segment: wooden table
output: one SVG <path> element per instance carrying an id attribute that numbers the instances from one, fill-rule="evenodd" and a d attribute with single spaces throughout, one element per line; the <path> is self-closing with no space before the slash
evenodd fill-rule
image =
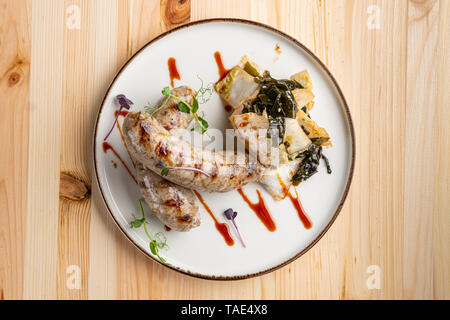
<path id="1" fill-rule="evenodd" d="M 450 298 L 450 161 L 450 98 L 450 30 L 449 23 L 450 1 L 384 0 L 319 0 L 315 1 L 287 0 L 216 1 L 210 0 L 80 0 L 52 1 L 0 0 L 0 100 L 2 104 L 0 167 L 0 299 L 51 298 L 83 299 L 88 298 L 153 299 L 184 298 L 307 299 Z M 92 137 L 94 121 L 103 95 L 114 75 L 132 54 L 157 35 L 180 24 L 211 17 L 237 17 L 255 20 L 274 26 L 300 40 L 320 57 L 335 75 L 345 94 L 352 112 L 357 140 L 357 160 L 351 192 L 338 219 L 320 242 L 303 257 L 276 272 L 253 279 L 231 282 L 219 282 L 192 278 L 164 268 L 148 259 L 130 244 L 118 230 L 105 210 L 93 177 L 92 160 Z M 59 197 L 61 174 L 69 174 L 88 186 L 90 193 L 81 201 L 68 201 Z M 80 274 L 81 283 L 71 281 Z"/>

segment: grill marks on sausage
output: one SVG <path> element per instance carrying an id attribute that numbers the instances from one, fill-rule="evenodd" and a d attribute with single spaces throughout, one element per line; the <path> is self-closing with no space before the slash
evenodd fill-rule
<path id="1" fill-rule="evenodd" d="M 166 131 L 153 117 L 140 113 L 139 120 L 134 122 L 129 116 L 125 126 L 128 132 L 125 136 L 129 138 L 130 146 L 134 146 L 136 149 L 129 148 L 136 158 L 158 174 L 162 173 L 155 169 L 155 163 L 161 161 L 166 167 L 173 167 L 165 178 L 172 182 L 191 189 L 195 189 L 212 192 L 214 190 L 221 192 L 227 191 L 232 188 L 236 188 L 246 184 L 256 179 L 260 173 L 258 163 L 251 167 L 249 173 L 249 163 L 242 163 L 240 159 L 245 155 L 238 154 L 234 155 L 229 152 L 217 152 L 192 146 L 186 141 L 184 141 L 177 136 Z M 175 170 L 177 167 L 194 168 L 198 170 L 205 171 L 207 175 L 191 170 Z M 247 162 L 247 156 L 244 160 Z"/>
<path id="2" fill-rule="evenodd" d="M 183 205 L 183 201 L 182 201 L 179 199 L 169 199 L 171 200 L 167 200 L 163 203 L 167 206 L 179 208 L 180 207 Z"/>
<path id="3" fill-rule="evenodd" d="M 166 158 L 169 154 L 170 152 L 162 142 L 160 141 L 157 145 L 155 149 L 155 151 L 159 157 Z"/>
<path id="4" fill-rule="evenodd" d="M 195 170 L 196 169 L 202 170 L 203 166 L 203 163 L 195 163 L 194 166 Z M 197 176 L 201 173 L 198 172 L 194 172 L 194 175 Z"/>
<path id="5" fill-rule="evenodd" d="M 169 183 L 165 180 L 161 180 L 159 184 L 161 188 L 167 188 L 169 187 Z"/>
<path id="6" fill-rule="evenodd" d="M 217 167 L 218 166 L 214 166 L 213 170 L 211 174 L 211 176 L 214 180 L 218 175 L 219 171 Z"/>
<path id="7" fill-rule="evenodd" d="M 255 171 L 256 167 L 255 164 L 250 162 L 249 165 L 247 173 L 247 177 L 248 177 L 252 176 Z"/>
<path id="8" fill-rule="evenodd" d="M 149 124 L 145 122 L 141 121 L 139 126 L 140 130 L 139 134 L 141 143 L 142 142 L 148 141 L 150 140 L 150 136 L 151 128 Z"/>
<path id="9" fill-rule="evenodd" d="M 177 219 L 179 222 L 186 223 L 190 223 L 192 221 L 192 217 L 188 215 L 181 217 Z"/>

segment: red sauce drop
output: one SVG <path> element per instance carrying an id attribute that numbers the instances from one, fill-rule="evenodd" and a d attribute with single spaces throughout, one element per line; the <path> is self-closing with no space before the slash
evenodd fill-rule
<path id="1" fill-rule="evenodd" d="M 218 82 L 222 80 L 230 71 L 230 70 L 225 68 L 224 66 L 220 52 L 216 51 L 214 54 L 214 57 L 218 67 L 218 72 L 220 77 L 218 81 Z"/>
<path id="2" fill-rule="evenodd" d="M 115 161 L 111 160 L 112 165 L 113 163 L 114 168 L 117 168 L 117 163 Z"/>
<path id="3" fill-rule="evenodd" d="M 174 79 L 180 80 L 181 78 L 179 73 L 177 69 L 176 63 L 176 59 L 172 57 L 171 56 L 168 60 L 168 66 L 172 89 L 174 86 Z"/>
<path id="4" fill-rule="evenodd" d="M 199 200 L 201 202 L 205 209 L 209 214 L 214 221 L 215 225 L 216 228 L 223 237 L 225 241 L 229 246 L 233 246 L 234 245 L 234 241 L 230 234 L 228 227 L 228 225 L 224 223 L 219 223 L 213 213 L 205 202 L 201 195 L 196 191 L 194 189 L 194 192 Z"/>
<path id="5" fill-rule="evenodd" d="M 167 232 L 171 231 L 171 228 L 166 225 L 164 227 Z"/>
<path id="6" fill-rule="evenodd" d="M 280 48 L 280 46 L 277 42 L 275 49 L 276 54 L 277 54 L 274 60 L 274 62 L 277 62 L 282 52 Z"/>
<path id="7" fill-rule="evenodd" d="M 127 117 L 125 116 L 127 116 L 129 112 L 125 110 L 121 110 L 123 111 L 120 111 L 120 115 L 119 116 Z M 114 113 L 114 116 L 117 117 L 118 115 L 118 111 L 117 109 Z"/>
<path id="8" fill-rule="evenodd" d="M 241 188 L 237 189 L 237 190 L 242 197 L 243 199 L 256 214 L 261 221 L 266 227 L 269 231 L 273 232 L 276 230 L 276 226 L 274 221 L 273 220 L 271 215 L 267 208 L 259 190 L 256 190 L 258 196 L 258 200 L 260 200 L 256 203 L 252 203 L 245 194 Z"/>
<path id="9" fill-rule="evenodd" d="M 130 170 L 126 164 L 120 156 L 116 151 L 109 143 L 105 141 L 102 146 L 103 146 L 103 150 L 105 154 L 108 150 L 111 150 L 114 154 L 120 161 L 121 162 L 128 173 L 137 185 L 138 183 L 135 177 Z"/>
<path id="10" fill-rule="evenodd" d="M 283 197 L 281 198 L 285 199 L 289 191 L 289 187 L 288 189 L 287 187 L 283 181 L 278 173 L 277 172 L 277 177 L 279 182 L 282 189 Z"/>
<path id="11" fill-rule="evenodd" d="M 310 229 L 312 227 L 312 223 L 309 218 L 306 214 L 299 199 L 299 197 L 296 189 L 294 188 L 296 194 L 296 198 L 295 199 L 289 191 L 288 196 L 289 197 L 292 203 L 296 209 L 299 217 L 303 224 L 306 229 Z"/>
<path id="12" fill-rule="evenodd" d="M 230 113 L 232 111 L 232 107 L 229 105 L 225 105 L 224 108 L 226 112 Z"/>

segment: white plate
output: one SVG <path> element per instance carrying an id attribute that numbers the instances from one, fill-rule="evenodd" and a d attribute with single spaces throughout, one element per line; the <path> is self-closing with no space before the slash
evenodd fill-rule
<path id="1" fill-rule="evenodd" d="M 170 249 L 160 251 L 173 269 L 198 277 L 220 279 L 241 279 L 269 272 L 294 260 L 314 245 L 332 224 L 343 204 L 350 185 L 354 162 L 354 136 L 351 118 L 344 98 L 334 78 L 319 59 L 294 39 L 270 27 L 253 22 L 233 19 L 215 19 L 195 22 L 175 29 L 160 36 L 149 43 L 134 56 L 129 61 L 117 75 L 106 94 L 99 113 L 95 129 L 94 150 L 95 169 L 102 196 L 110 213 L 124 234 L 140 249 L 150 257 L 158 261 L 150 252 L 148 239 L 142 229 L 132 229 L 128 226 L 134 215 L 139 216 L 137 201 L 141 196 L 137 186 L 111 152 L 103 153 L 102 143 L 114 120 L 114 112 L 118 107 L 114 97 L 119 94 L 124 94 L 134 102 L 134 110 L 141 109 L 148 102 L 155 103 L 161 96 L 161 89 L 170 83 L 167 61 L 170 56 L 176 58 L 181 80 L 175 80 L 175 86 L 185 84 L 197 89 L 200 84 L 197 74 L 207 83 L 218 81 L 218 69 L 213 56 L 215 51 L 220 51 L 226 67 L 230 68 L 238 63 L 241 57 L 246 54 L 261 66 L 269 70 L 274 78 L 286 78 L 300 70 L 307 69 L 311 75 L 314 87 L 315 106 L 311 113 L 313 119 L 326 129 L 332 138 L 333 147 L 325 150 L 334 172 L 329 176 L 322 164 L 318 173 L 297 188 L 304 208 L 314 225 L 310 230 L 305 229 L 289 199 L 277 202 L 257 183 L 245 186 L 244 190 L 251 200 L 257 202 L 256 189 L 260 190 L 277 226 L 276 232 L 269 232 L 237 192 L 203 194 L 204 199 L 221 223 L 225 222 L 223 211 L 230 207 L 238 212 L 237 222 L 248 248 L 243 248 L 230 224 L 230 231 L 235 240 L 234 246 L 228 246 L 216 229 L 213 221 L 200 204 L 202 220 L 201 226 L 186 233 L 172 231 L 166 232 L 162 223 L 145 206 L 148 216 L 150 233 L 165 232 Z M 223 103 L 216 93 L 210 101 L 199 107 L 212 127 L 219 128 L 229 127 Z M 117 128 L 108 140 L 132 169 Z M 278 43 L 282 52 L 275 63 L 277 54 L 274 49 Z M 115 169 L 112 160 L 118 164 Z"/>

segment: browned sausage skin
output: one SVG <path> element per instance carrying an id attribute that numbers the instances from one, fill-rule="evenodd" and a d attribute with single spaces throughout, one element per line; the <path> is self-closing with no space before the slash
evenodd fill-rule
<path id="1" fill-rule="evenodd" d="M 200 225 L 200 216 L 194 193 L 190 190 L 174 184 L 166 180 L 152 171 L 148 169 L 142 164 L 138 162 L 137 167 L 137 178 L 142 195 L 149 206 L 154 212 L 157 217 L 166 225 L 171 228 L 178 231 L 187 231 Z"/>
<path id="2" fill-rule="evenodd" d="M 164 128 L 172 134 L 181 136 L 190 123 L 193 119 L 192 113 L 186 113 L 182 112 L 178 109 L 178 105 L 179 101 L 171 97 L 168 101 L 164 108 L 154 113 L 153 115 L 155 119 L 159 121 Z M 186 86 L 181 86 L 171 90 L 171 94 L 172 94 L 187 102 L 191 104 L 196 93 L 194 90 Z M 167 98 L 168 97 L 163 96 L 159 101 L 156 106 L 156 108 L 162 105 Z"/>
<path id="3" fill-rule="evenodd" d="M 137 162 L 137 177 L 141 193 L 146 202 L 158 218 L 166 225 L 172 229 L 178 231 L 187 231 L 200 225 L 201 219 L 199 209 L 196 203 L 196 198 L 192 190 L 187 189 L 173 183 L 163 178 L 147 168 L 142 163 Z M 156 112 L 154 116 L 168 131 L 175 135 L 181 135 L 187 127 L 193 118 L 192 114 L 184 113 L 178 110 L 176 99 L 170 98 L 167 102 L 164 108 Z M 179 97 L 188 102 L 192 102 L 195 91 L 187 87 L 183 86 L 172 89 L 171 93 Z M 156 104 L 156 108 L 160 107 L 166 98 L 164 97 Z"/>
<path id="4" fill-rule="evenodd" d="M 142 112 L 132 112 L 125 118 L 123 127 L 125 140 L 130 151 L 134 157 L 148 168 L 161 175 L 160 163 L 166 167 L 172 167 L 193 168 L 202 170 L 205 174 L 189 170 L 170 170 L 165 177 L 169 181 L 190 189 L 209 192 L 224 192 L 239 188 L 248 183 L 258 180 L 262 173 L 262 166 L 255 160 L 251 160 L 245 155 L 227 151 L 217 152 L 193 146 L 188 142 L 183 140 L 178 136 L 170 134 L 154 117 Z M 238 162 L 237 159 L 244 159 Z"/>

